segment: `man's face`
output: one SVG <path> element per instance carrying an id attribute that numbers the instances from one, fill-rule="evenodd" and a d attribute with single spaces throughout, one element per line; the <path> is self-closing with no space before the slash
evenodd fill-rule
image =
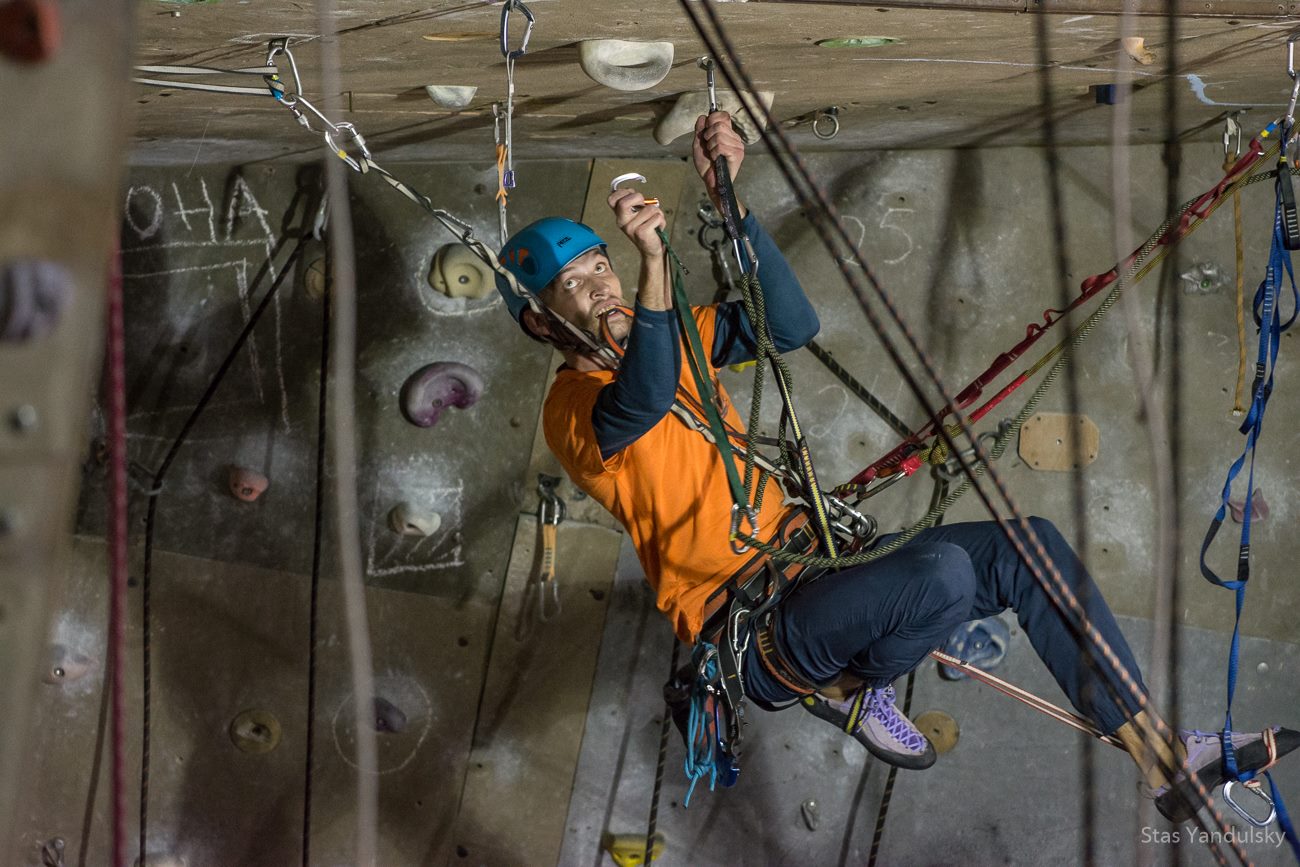
<path id="1" fill-rule="evenodd" d="M 616 340 L 621 340 L 629 334 L 631 323 L 628 316 L 612 308 L 623 303 L 621 284 L 605 254 L 600 249 L 594 249 L 580 256 L 565 266 L 541 294 L 542 301 L 562 318 L 595 335 L 602 335 L 601 321 L 602 315 L 608 316 L 609 329 Z"/>

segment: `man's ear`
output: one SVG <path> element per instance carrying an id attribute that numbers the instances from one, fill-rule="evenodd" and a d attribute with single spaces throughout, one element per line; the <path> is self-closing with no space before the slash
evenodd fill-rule
<path id="1" fill-rule="evenodd" d="M 545 342 L 550 342 L 553 338 L 551 324 L 546 317 L 529 307 L 525 307 L 521 313 L 521 322 L 526 333 L 535 339 Z"/>

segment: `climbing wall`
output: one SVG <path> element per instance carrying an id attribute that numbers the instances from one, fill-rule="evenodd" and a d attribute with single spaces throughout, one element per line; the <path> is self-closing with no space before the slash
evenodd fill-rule
<path id="1" fill-rule="evenodd" d="M 536 503 L 524 486 L 549 353 L 516 333 L 490 284 L 441 254 L 451 238 L 383 184 L 354 184 L 360 314 L 358 416 L 363 554 L 379 697 L 389 703 L 380 744 L 382 863 L 423 863 L 447 858 L 491 640 L 518 513 Z M 310 238 L 178 453 L 160 490 L 154 548 L 149 852 L 197 865 L 293 863 L 300 853 L 305 745 L 308 591 L 313 549 L 316 427 L 324 247 Z M 134 168 L 119 197 L 128 329 L 129 457 L 132 463 L 133 576 L 139 577 L 150 481 L 240 332 L 261 304 L 313 217 L 318 175 L 292 166 Z M 39 864 L 39 843 L 59 835 L 85 864 L 106 859 L 107 777 L 102 737 L 104 470 L 97 413 L 77 520 L 80 541 L 50 640 L 52 659 L 77 675 L 40 688 L 41 765 L 23 812 L 14 863 Z M 330 537 L 325 537 L 313 808 L 313 862 L 337 863 L 351 851 L 351 701 Z M 494 166 L 405 168 L 411 185 L 443 195 L 487 238 L 495 232 Z M 139 585 L 133 580 L 129 687 L 132 802 L 139 758 Z M 548 205 L 577 209 L 585 196 L 588 163 L 551 165 Z M 440 394 L 450 405 L 434 419 L 429 411 Z M 531 219 L 528 204 L 520 204 L 515 219 Z"/>
<path id="2" fill-rule="evenodd" d="M 536 473 L 547 470 L 535 428 L 552 356 L 518 333 L 492 295 L 474 299 L 475 277 L 441 251 L 451 238 L 380 183 L 352 182 L 359 264 L 359 430 L 363 554 L 379 691 L 382 863 L 602 863 L 601 834 L 642 831 L 658 734 L 657 689 L 667 667 L 667 635 L 626 548 L 611 589 L 619 538 L 566 481 L 560 489 L 571 510 L 561 555 L 579 575 L 562 575 L 564 617 L 519 640 L 535 546 Z M 160 491 L 155 539 L 150 854 L 198 865 L 295 863 L 300 850 L 307 664 L 307 591 L 312 558 L 315 446 L 324 248 L 310 240 L 185 442 Z M 318 177 L 293 165 L 135 167 L 118 197 L 127 294 L 134 573 L 138 577 L 149 481 L 240 330 L 256 311 L 311 218 Z M 1056 300 L 1040 153 L 1030 150 L 817 155 L 811 167 L 832 190 L 849 227 L 951 386 L 972 375 Z M 862 863 L 883 775 L 833 731 L 808 730 L 797 714 L 763 718 L 740 787 L 681 809 L 680 752 L 670 753 L 663 819 L 668 864 Z M 103 728 L 103 465 L 93 447 L 84 468 L 75 556 L 49 641 L 50 664 L 66 671 L 39 690 L 37 761 L 11 861 L 39 865 L 41 842 L 63 836 L 71 863 L 104 863 L 107 805 Z M 1083 549 L 1104 591 L 1140 639 L 1151 610 L 1153 499 L 1121 320 L 1113 317 L 1080 353 L 1077 407 L 1056 391 L 1041 411 L 1085 415 L 1097 427 L 1097 455 L 1080 476 L 1090 515 Z M 1194 238 L 1166 291 L 1181 294 L 1186 320 L 1186 513 L 1207 512 L 1235 443 L 1230 412 L 1236 353 L 1231 289 L 1205 277 L 1232 267 L 1232 239 L 1225 212 Z M 771 163 L 752 153 L 737 187 L 790 257 L 820 312 L 824 346 L 908 421 L 920 418 Z M 1269 517 L 1257 527 L 1261 604 L 1247 608 L 1255 700 L 1272 714 L 1296 706 L 1293 611 L 1300 593 L 1285 577 L 1291 489 L 1286 461 L 1294 411 L 1280 393 L 1274 447 L 1261 455 Z M 314 864 L 347 859 L 352 810 L 350 698 L 330 541 L 326 538 L 314 777 Z M 813 451 L 824 479 L 843 479 L 892 446 L 892 435 L 810 356 L 790 356 Z M 983 758 L 1004 735 L 988 722 L 1011 714 L 978 686 L 941 684 L 926 670 L 917 701 L 957 718 L 965 738 L 922 790 L 900 782 L 902 804 L 960 801 L 998 769 Z M 1072 284 L 1110 265 L 1105 151 L 1073 149 L 1064 179 Z M 494 165 L 395 165 L 412 185 L 455 204 L 483 238 L 495 236 Z M 511 212 L 515 225 L 552 212 L 579 215 L 601 182 L 585 160 L 520 165 L 536 187 Z M 711 262 L 696 237 L 698 186 L 677 160 L 643 168 L 676 209 L 673 242 L 687 263 L 696 300 L 712 296 Z M 1011 450 L 1002 467 L 1024 511 L 1049 516 L 1077 537 L 1066 474 L 1033 468 Z M 1183 617 L 1203 648 L 1223 639 L 1225 607 L 1186 561 L 1181 568 Z M 947 840 L 975 864 L 989 861 L 1026 827 L 1015 816 L 987 816 L 965 815 L 998 831 Z M 1157 152 L 1138 149 L 1135 227 L 1155 226 L 1163 211 Z M 886 530 L 924 511 L 930 486 L 918 479 L 871 504 Z M 1272 205 L 1265 185 L 1246 192 L 1246 260 L 1259 262 Z M 1218 146 L 1197 144 L 1185 153 L 1184 196 L 1217 180 Z M 925 862 L 927 827 L 907 819 L 889 827 L 895 863 Z M 1072 741 L 1048 723 L 1024 717 L 1034 749 L 1074 757 Z M 1021 636 L 1013 637 L 1019 677 L 1051 692 Z M 1033 776 L 1020 793 L 1027 808 L 1070 786 Z M 1155 322 L 1156 282 L 1136 288 L 1141 323 Z M 140 701 L 139 639 L 132 639 L 130 708 Z M 738 405 L 746 407 L 748 373 L 724 374 Z M 1127 768 L 1115 763 L 1104 772 L 1129 797 Z M 952 520 L 981 517 L 973 499 L 955 509 Z M 138 636 L 139 586 L 132 589 L 133 636 Z M 1212 702 L 1188 706 L 1209 726 Z M 1185 544 L 1191 552 L 1200 526 L 1189 518 Z M 1078 852 L 1077 839 L 1062 838 L 1059 853 Z M 1061 795 L 1062 813 L 1080 808 Z"/>
<path id="3" fill-rule="evenodd" d="M 124 166 L 129 119 L 125 82 L 133 35 L 129 4 L 115 0 L 99 3 L 3 3 L 0 21 L 0 88 L 5 94 L 5 121 L 0 130 L 0 145 L 7 157 L 0 166 L 0 440 L 0 661 L 0 708 L 0 861 L 27 864 L 34 852 L 24 848 L 22 861 L 11 857 L 11 835 L 32 832 L 14 819 L 17 806 L 30 804 L 31 782 L 45 771 L 46 758 L 59 762 L 57 751 L 33 763 L 33 733 L 59 724 L 34 702 L 39 684 L 36 671 L 57 683 L 56 667 L 68 673 L 103 663 L 67 657 L 46 642 L 44 633 L 52 611 L 64 608 L 72 597 L 64 592 L 79 465 L 86 439 L 86 408 L 100 374 L 105 290 L 113 249 L 117 186 Z"/>

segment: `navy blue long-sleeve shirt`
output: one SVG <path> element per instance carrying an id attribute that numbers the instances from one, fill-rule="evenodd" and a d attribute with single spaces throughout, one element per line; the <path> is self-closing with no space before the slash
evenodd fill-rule
<path id="1" fill-rule="evenodd" d="M 615 381 L 602 389 L 593 408 L 592 423 L 602 455 L 606 460 L 637 440 L 671 410 L 681 372 L 681 337 L 673 311 L 651 311 L 637 304 L 624 358 Z M 804 346 L 818 333 L 820 323 L 795 274 L 773 240 L 750 211 L 742 223 L 759 261 L 758 273 L 774 345 L 780 353 Z M 716 327 L 710 358 L 714 368 L 755 359 L 757 335 L 741 300 L 717 304 Z"/>

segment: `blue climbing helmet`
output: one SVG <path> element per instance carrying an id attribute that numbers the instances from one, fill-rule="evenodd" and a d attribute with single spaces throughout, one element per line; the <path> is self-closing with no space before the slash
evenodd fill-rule
<path id="1" fill-rule="evenodd" d="M 512 273 L 523 287 L 534 294 L 540 293 L 566 265 L 578 257 L 594 249 L 605 249 L 606 245 L 602 238 L 586 225 L 565 218 L 549 217 L 537 221 L 520 230 L 509 239 L 498 255 L 499 262 Z M 496 286 L 513 318 L 518 322 L 528 302 L 514 293 L 505 279 L 498 274 L 496 278 Z"/>

